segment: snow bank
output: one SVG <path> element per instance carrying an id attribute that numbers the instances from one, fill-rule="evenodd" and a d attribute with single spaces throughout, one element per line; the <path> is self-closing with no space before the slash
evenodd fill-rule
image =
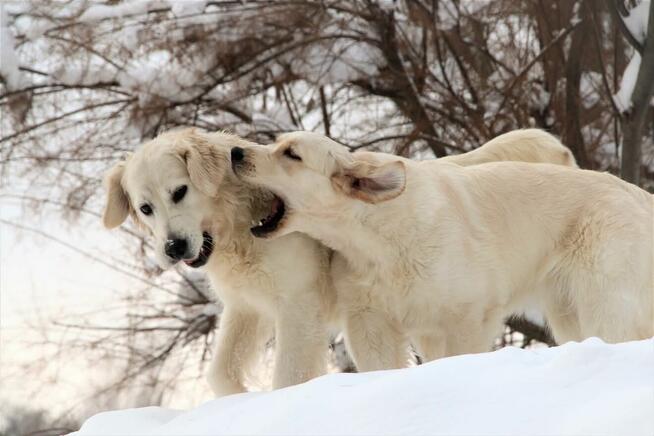
<path id="1" fill-rule="evenodd" d="M 527 350 L 507 348 L 491 353 L 453 357 L 409 369 L 358 374 L 331 374 L 298 386 L 272 392 L 242 394 L 213 400 L 187 412 L 152 407 L 102 413 L 90 418 L 75 435 L 199 435 L 238 434 L 331 435 L 424 434 L 473 435 L 654 435 L 654 340 L 608 345 L 597 339 L 590 339 L 582 343 L 570 343 L 556 348 Z"/>

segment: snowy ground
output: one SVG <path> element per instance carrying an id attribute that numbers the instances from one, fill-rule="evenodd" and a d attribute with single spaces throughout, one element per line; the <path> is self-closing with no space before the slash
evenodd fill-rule
<path id="1" fill-rule="evenodd" d="M 581 343 L 570 343 L 556 348 L 529 350 L 506 348 L 496 352 L 444 359 L 409 369 L 358 374 L 335 374 L 322 377 L 301 385 L 273 392 L 240 394 L 211 401 L 189 411 L 179 411 L 152 407 L 102 413 L 89 419 L 76 435 L 215 435 L 219 434 L 330 435 L 421 435 L 425 434 L 472 435 L 654 435 L 654 340 L 608 345 L 595 338 Z"/>

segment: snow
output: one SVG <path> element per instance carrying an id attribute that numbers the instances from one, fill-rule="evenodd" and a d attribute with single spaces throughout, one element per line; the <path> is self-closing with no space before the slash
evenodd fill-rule
<path id="1" fill-rule="evenodd" d="M 203 12 L 206 6 L 207 2 L 206 0 L 187 0 L 183 1 L 177 0 L 169 0 L 170 5 L 173 13 L 176 17 L 180 17 L 199 14 Z"/>
<path id="2" fill-rule="evenodd" d="M 127 1 L 113 5 L 95 4 L 85 10 L 78 20 L 80 22 L 85 22 L 89 23 L 111 18 L 121 18 L 127 16 L 145 13 L 158 8 L 164 8 L 168 6 L 168 2 L 161 0 L 142 0 L 138 1 Z"/>
<path id="3" fill-rule="evenodd" d="M 398 435 L 434 434 L 463 435 L 607 435 L 611 434 L 654 435 L 654 339 L 611 345 L 593 338 L 580 343 L 569 343 L 559 347 L 527 350 L 507 348 L 491 353 L 453 357 L 406 369 L 356 374 L 331 374 L 297 386 L 271 392 L 240 394 L 209 401 L 190 411 L 183 411 L 152 407 L 101 413 L 87 420 L 77 435 L 216 435 L 220 434 L 351 435 L 393 434 Z"/>
<path id="4" fill-rule="evenodd" d="M 650 0 L 642 0 L 638 5 L 631 10 L 628 16 L 623 18 L 625 24 L 634 38 L 644 45 L 646 39 L 647 33 L 649 14 Z"/>
<path id="5" fill-rule="evenodd" d="M 579 14 L 581 3 L 578 1 L 576 1 L 573 7 L 573 17 L 570 21 L 570 25 L 575 25 L 581 22 L 581 18 L 580 18 Z"/>
<path id="6" fill-rule="evenodd" d="M 55 25 L 42 18 L 38 17 L 34 17 L 27 15 L 21 15 L 15 19 L 14 24 L 18 35 L 23 35 L 30 41 L 34 41 L 42 36 Z"/>
<path id="7" fill-rule="evenodd" d="M 110 82 L 116 79 L 117 73 L 115 68 L 109 64 L 95 65 L 90 65 L 79 62 L 71 61 L 65 65 L 61 65 L 52 72 L 51 76 L 56 82 L 72 86 L 78 85 L 87 86 L 92 86 L 101 83 Z"/>
<path id="8" fill-rule="evenodd" d="M 5 83 L 6 89 L 10 91 L 19 89 L 23 86 L 24 78 L 21 74 L 19 68 L 19 61 L 15 46 L 15 40 L 9 25 L 8 14 L 4 6 L 0 6 L 0 76 Z"/>
<path id="9" fill-rule="evenodd" d="M 148 53 L 142 57 L 134 57 L 117 75 L 117 79 L 122 87 L 139 95 L 140 106 L 144 107 L 152 97 L 161 97 L 177 102 L 194 98 L 202 90 L 201 86 L 208 70 L 212 67 L 211 59 L 205 58 L 198 60 L 193 64 L 182 64 L 178 58 L 173 58 L 170 52 L 165 50 L 157 50 Z"/>
<path id="10" fill-rule="evenodd" d="M 626 112 L 632 107 L 632 96 L 636 83 L 641 61 L 641 55 L 636 51 L 634 51 L 634 55 L 627 66 L 623 74 L 618 92 L 613 96 L 615 104 L 621 112 Z"/>
<path id="11" fill-rule="evenodd" d="M 387 11 L 391 11 L 395 10 L 397 6 L 396 1 L 397 0 L 378 0 L 377 5 L 378 3 L 379 7 Z"/>
<path id="12" fill-rule="evenodd" d="M 613 97 L 617 107 L 622 112 L 628 111 L 632 105 L 632 95 L 636 82 L 641 61 L 641 56 L 636 50 L 626 69 L 621 80 L 619 91 Z M 641 44 L 645 43 L 647 34 L 650 0 L 642 0 L 638 5 L 631 10 L 629 15 L 623 19 L 625 24 L 631 33 Z"/>
<path id="13" fill-rule="evenodd" d="M 339 36 L 342 32 L 337 21 L 321 31 L 323 37 L 331 36 L 333 39 L 327 44 L 311 46 L 300 53 L 294 51 L 289 53 L 286 57 L 295 73 L 308 77 L 312 77 L 315 83 L 324 86 L 330 84 L 347 82 L 363 77 L 369 77 L 377 74 L 379 65 L 383 64 L 382 57 L 377 48 L 371 45 L 354 40 L 344 38 Z"/>
<path id="14" fill-rule="evenodd" d="M 203 12 L 207 4 L 206 0 L 141 0 L 137 1 L 124 1 L 115 5 L 95 4 L 88 8 L 79 18 L 79 22 L 96 22 L 104 19 L 117 18 L 121 18 L 127 16 L 141 14 L 157 9 L 164 9 L 170 7 L 173 13 L 177 17 L 199 14 Z"/>

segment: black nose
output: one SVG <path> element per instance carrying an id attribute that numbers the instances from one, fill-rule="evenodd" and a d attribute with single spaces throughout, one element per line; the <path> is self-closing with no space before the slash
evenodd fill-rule
<path id="1" fill-rule="evenodd" d="M 240 162 L 243 161 L 244 157 L 244 149 L 240 147 L 233 147 L 231 150 L 231 158 L 232 164 L 235 164 Z"/>
<path id="2" fill-rule="evenodd" d="M 164 247 L 166 255 L 175 260 L 179 260 L 183 259 L 187 249 L 187 241 L 184 239 L 168 239 L 165 243 Z"/>

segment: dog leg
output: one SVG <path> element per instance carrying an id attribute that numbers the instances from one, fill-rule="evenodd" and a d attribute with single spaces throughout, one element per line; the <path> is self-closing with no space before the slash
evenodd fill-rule
<path id="1" fill-rule="evenodd" d="M 425 363 L 446 356 L 446 341 L 444 336 L 436 334 L 424 334 L 422 335 L 416 336 L 414 345 L 424 364 Z"/>
<path id="2" fill-rule="evenodd" d="M 562 307 L 558 308 L 554 305 L 550 305 L 551 308 L 546 312 L 546 318 L 553 337 L 556 343 L 560 345 L 570 341 L 578 341 L 582 340 L 582 336 L 577 314 L 568 307 Z"/>
<path id="3" fill-rule="evenodd" d="M 245 313 L 226 307 L 221 317 L 214 350 L 207 378 L 208 382 L 216 396 L 223 396 L 247 391 L 243 385 L 243 376 L 244 368 L 250 360 L 255 350 L 257 342 L 257 334 L 258 316 L 252 313 Z"/>
<path id="4" fill-rule="evenodd" d="M 447 338 L 446 356 L 455 356 L 465 354 L 471 354 L 482 353 L 491 351 L 495 339 L 501 334 L 503 327 L 502 320 L 496 320 L 477 323 L 472 320 L 468 320 L 467 325 L 465 329 L 452 331 Z"/>
<path id="5" fill-rule="evenodd" d="M 273 379 L 273 390 L 301 383 L 326 373 L 328 344 L 328 332 L 326 323 L 322 320 L 322 316 L 317 310 L 313 311 L 307 308 L 319 308 L 319 303 L 304 305 L 304 310 L 297 310 L 296 306 L 289 305 L 288 310 L 282 310 L 278 315 L 275 328 L 275 363 Z"/>
<path id="6" fill-rule="evenodd" d="M 407 366 L 408 358 L 408 339 L 397 324 L 385 314 L 367 310 L 350 314 L 346 320 L 345 331 L 345 337 L 348 348 L 359 371 L 367 371 L 402 368 Z"/>
<path id="7" fill-rule="evenodd" d="M 638 292 L 629 288 L 629 284 L 619 284 L 596 293 L 603 298 L 594 298 L 590 301 L 595 304 L 581 305 L 577 309 L 582 340 L 589 337 L 597 337 L 609 343 L 615 343 L 649 338 L 652 334 L 654 321 L 651 316 L 651 309 L 646 316 L 647 309 L 651 307 L 651 302 L 649 305 L 634 297 Z"/>

